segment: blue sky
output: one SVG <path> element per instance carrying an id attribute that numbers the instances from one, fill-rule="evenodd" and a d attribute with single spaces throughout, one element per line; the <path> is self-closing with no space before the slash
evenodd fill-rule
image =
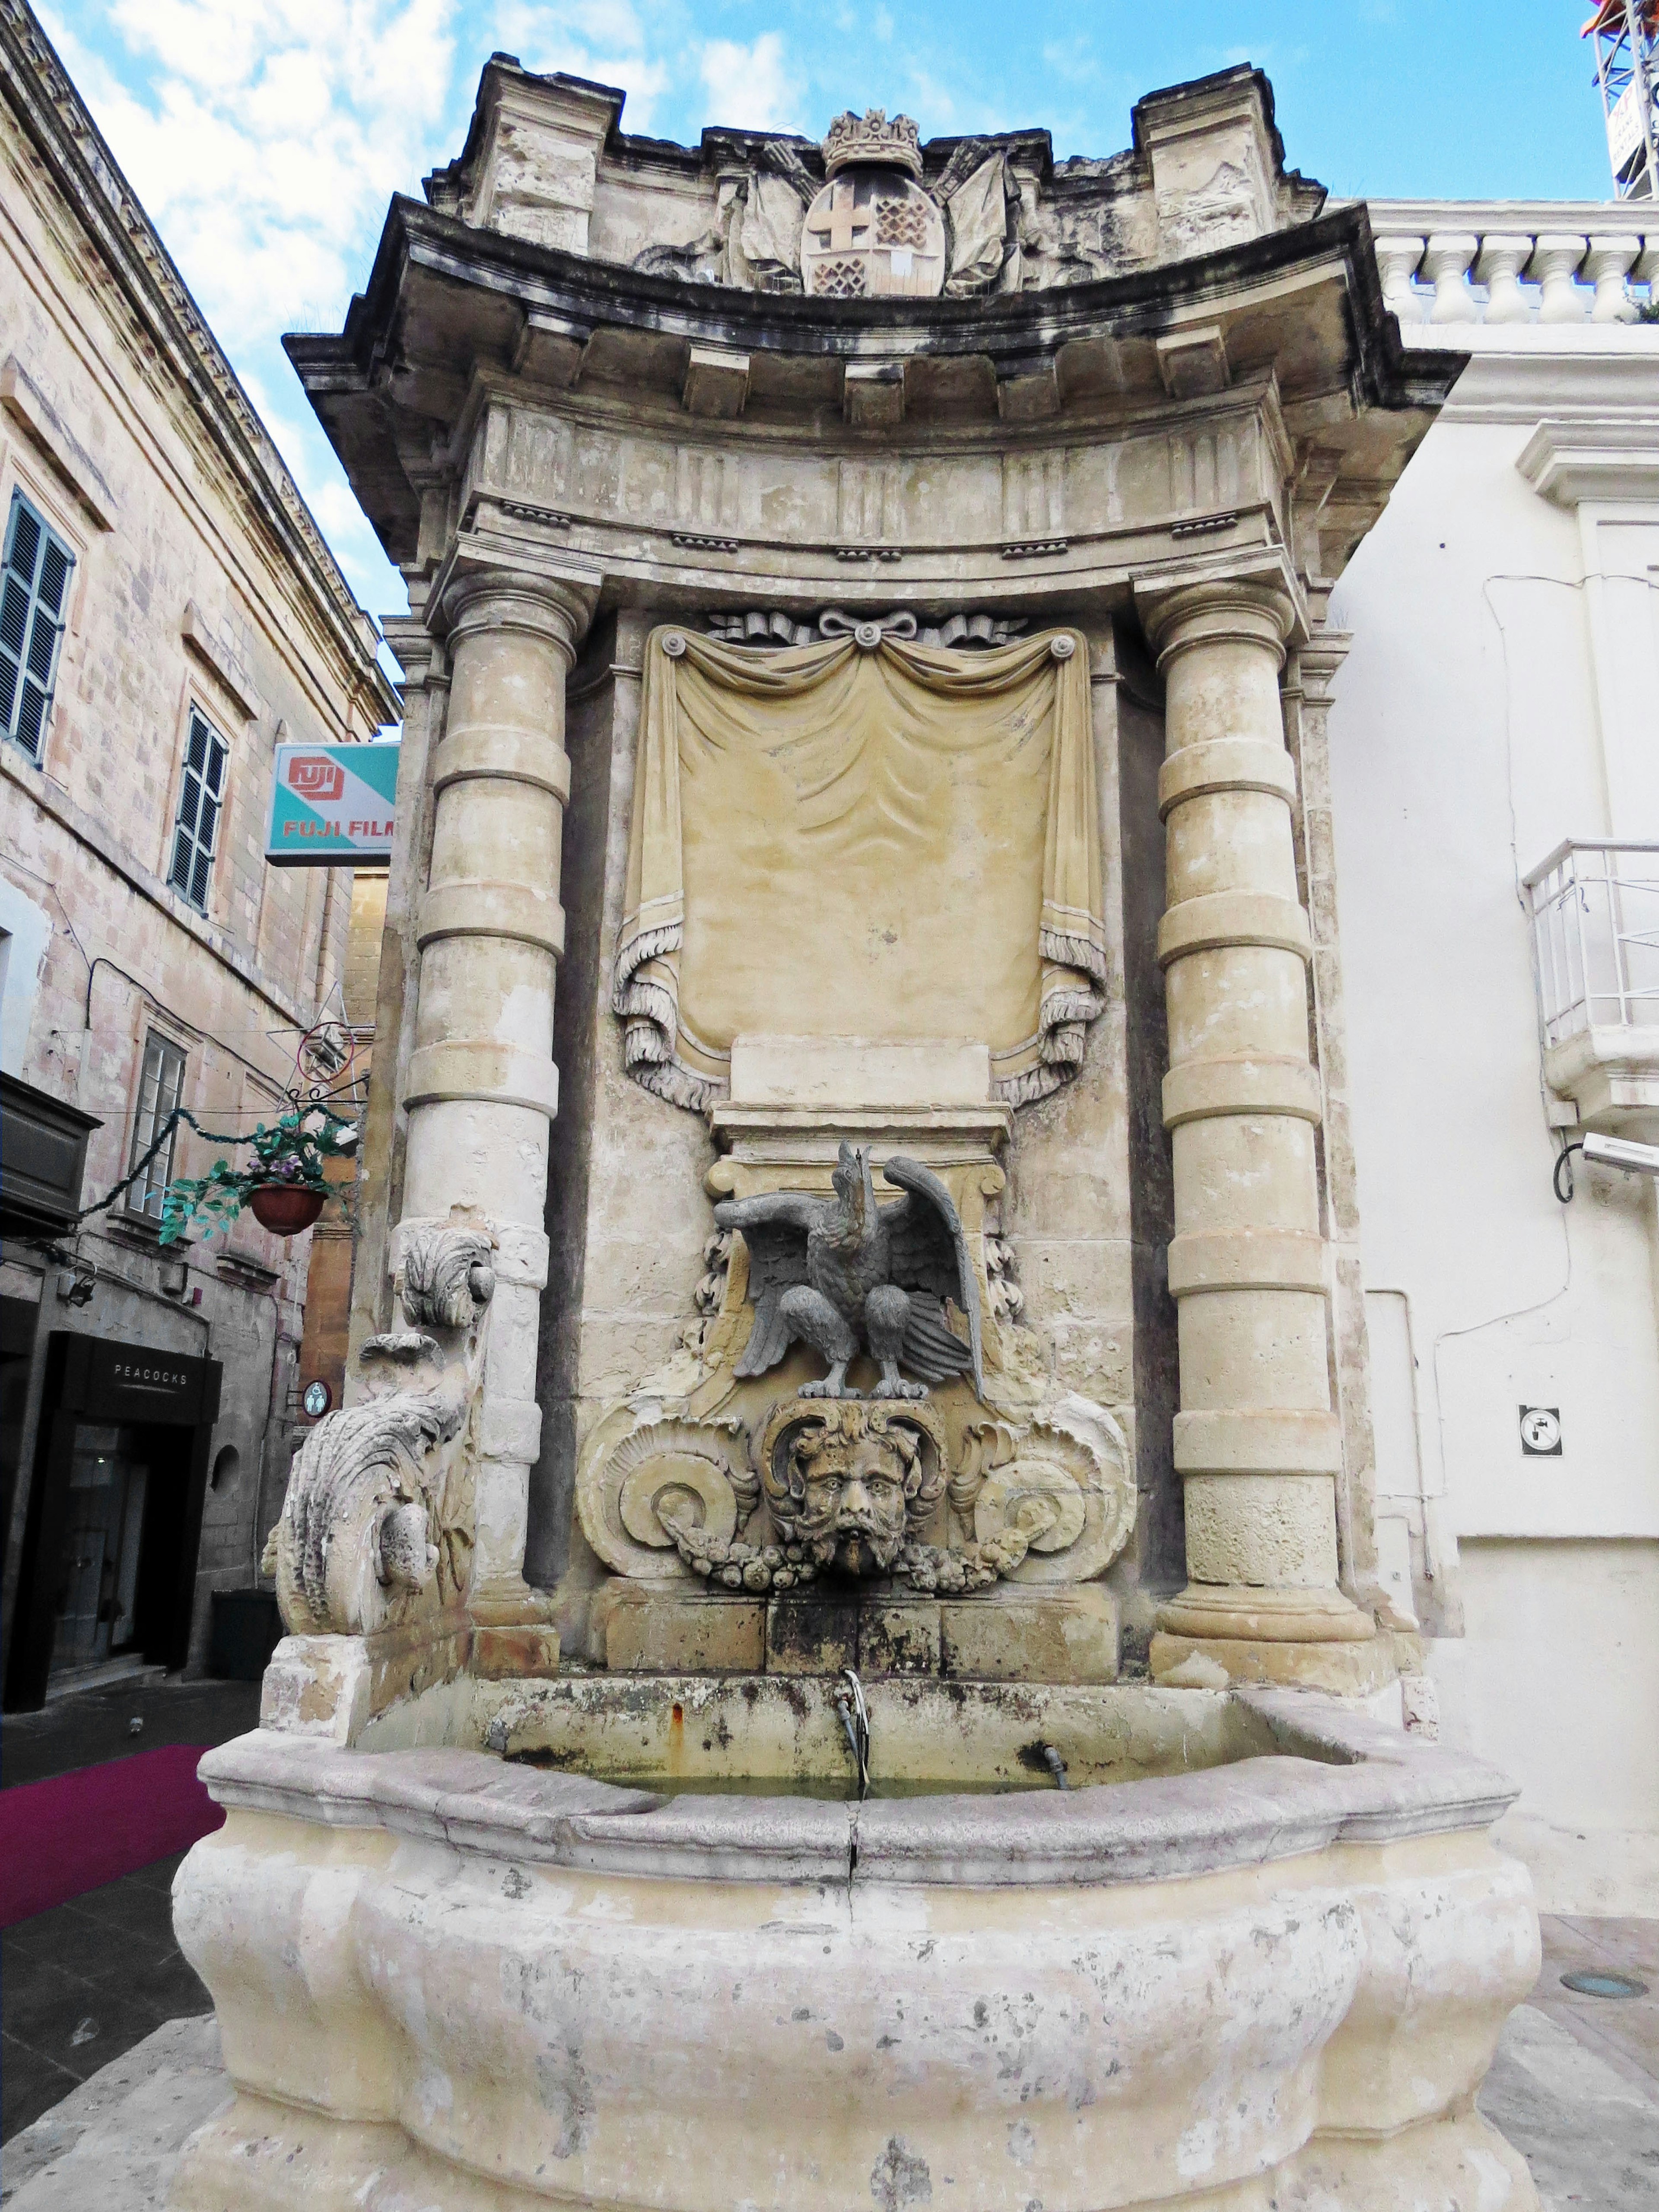
<path id="1" fill-rule="evenodd" d="M 1057 154 L 1109 154 L 1128 144 L 1130 106 L 1139 94 L 1243 59 L 1272 77 L 1289 162 L 1340 193 L 1487 198 L 1607 198 L 1606 152 L 1588 51 L 1577 34 L 1589 0 L 1341 0 L 1318 8 L 1280 0 L 1188 0 L 1181 6 L 1030 0 L 1015 8 L 975 0 L 34 0 L 47 29 L 297 477 L 357 593 L 377 616 L 407 604 L 305 404 L 277 341 L 283 329 L 335 329 L 369 266 L 389 196 L 459 149 L 481 65 L 494 49 L 627 88 L 623 127 L 693 143 L 705 122 L 797 129 L 816 137 L 842 106 L 911 112 L 924 136 L 1046 125 Z"/>

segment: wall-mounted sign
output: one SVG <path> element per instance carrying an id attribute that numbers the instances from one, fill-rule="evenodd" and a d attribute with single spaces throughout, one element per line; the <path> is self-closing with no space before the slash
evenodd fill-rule
<path id="1" fill-rule="evenodd" d="M 1520 1434 L 1522 1455 L 1528 1456 L 1563 1456 L 1562 1432 L 1559 1407 L 1521 1406 L 1520 1410 Z"/>
<path id="2" fill-rule="evenodd" d="M 395 742 L 356 744 L 281 744 L 276 748 L 276 769 L 265 852 L 266 861 L 276 866 L 358 866 L 386 862 L 392 852 L 399 745 Z"/>
<path id="3" fill-rule="evenodd" d="M 218 1413 L 220 1363 L 135 1344 L 117 1342 L 67 1332 L 54 1332 L 53 1342 L 62 1341 L 64 1363 L 60 1404 L 93 1419 L 118 1422 L 193 1425 L 213 1422 Z"/>

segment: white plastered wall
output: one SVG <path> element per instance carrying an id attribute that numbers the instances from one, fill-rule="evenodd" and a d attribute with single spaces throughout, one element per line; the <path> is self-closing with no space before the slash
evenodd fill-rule
<path id="1" fill-rule="evenodd" d="M 1659 696 L 1653 580 L 1659 573 L 1659 508 L 1573 509 L 1541 498 L 1515 466 L 1537 419 L 1459 419 L 1455 404 L 1426 441 L 1334 596 L 1332 623 L 1354 636 L 1330 721 L 1331 769 L 1378 1461 L 1379 1547 L 1385 1572 L 1409 1573 L 1442 1691 L 1446 1734 L 1510 1770 L 1524 1793 L 1504 1832 L 1533 1866 L 1547 1909 L 1659 1912 L 1659 1334 L 1653 1185 L 1581 1167 L 1572 1206 L 1556 1200 L 1522 875 L 1567 836 L 1659 839 Z M 1559 1458 L 1523 1455 L 1520 1407 L 1559 1407 L 1563 1449 Z"/>

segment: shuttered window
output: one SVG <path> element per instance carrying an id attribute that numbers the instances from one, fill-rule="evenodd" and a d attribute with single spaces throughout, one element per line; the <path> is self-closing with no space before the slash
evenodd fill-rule
<path id="1" fill-rule="evenodd" d="M 149 1150 L 167 1121 L 181 1103 L 186 1057 L 178 1046 L 153 1031 L 146 1038 L 134 1127 L 129 1173 Z M 129 1192 L 126 1203 L 130 1211 L 157 1223 L 161 1219 L 166 1189 L 172 1178 L 177 1138 L 176 1127 Z"/>
<path id="2" fill-rule="evenodd" d="M 223 800 L 228 745 L 199 712 L 192 711 L 168 882 L 196 907 L 205 912 Z"/>
<path id="3" fill-rule="evenodd" d="M 33 758 L 39 758 L 55 678 L 74 556 L 20 490 L 15 490 L 8 519 L 0 574 L 0 729 Z"/>

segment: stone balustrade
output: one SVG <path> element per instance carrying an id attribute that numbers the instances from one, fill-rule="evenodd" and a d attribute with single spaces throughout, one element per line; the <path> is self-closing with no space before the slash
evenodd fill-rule
<path id="1" fill-rule="evenodd" d="M 1634 323 L 1659 299 L 1659 210 L 1632 203 L 1373 200 L 1368 203 L 1384 296 L 1405 328 L 1419 325 L 1565 326 Z"/>

